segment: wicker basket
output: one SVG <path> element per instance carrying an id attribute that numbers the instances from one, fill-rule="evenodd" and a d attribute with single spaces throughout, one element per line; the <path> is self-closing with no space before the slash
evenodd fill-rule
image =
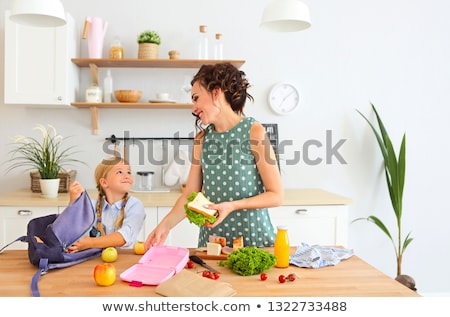
<path id="1" fill-rule="evenodd" d="M 70 170 L 72 171 L 58 173 L 58 177 L 60 178 L 59 190 L 57 191 L 60 193 L 66 193 L 69 191 L 69 187 L 71 183 L 75 180 L 76 176 L 76 170 Z M 35 171 L 37 172 L 30 172 L 31 182 L 31 191 L 35 193 L 39 193 L 41 192 L 39 179 L 41 178 L 39 172 Z"/>
<path id="2" fill-rule="evenodd" d="M 138 59 L 158 59 L 159 45 L 152 43 L 140 43 L 139 46 L 138 55 Z"/>

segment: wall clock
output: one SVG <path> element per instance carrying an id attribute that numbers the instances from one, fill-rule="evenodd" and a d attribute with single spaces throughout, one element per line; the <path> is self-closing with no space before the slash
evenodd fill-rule
<path id="1" fill-rule="evenodd" d="M 293 84 L 282 82 L 274 85 L 270 91 L 269 96 L 269 104 L 271 108 L 275 113 L 283 115 L 289 114 L 296 110 L 300 103 L 300 94 L 297 88 Z"/>

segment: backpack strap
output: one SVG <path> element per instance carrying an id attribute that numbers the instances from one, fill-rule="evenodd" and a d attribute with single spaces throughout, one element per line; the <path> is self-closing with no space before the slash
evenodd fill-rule
<path id="1" fill-rule="evenodd" d="M 13 241 L 4 246 L 0 249 L 0 253 L 2 253 L 4 249 L 5 249 L 12 244 L 18 241 L 27 242 L 28 242 L 27 240 L 27 236 L 22 236 L 20 237 L 19 237 Z"/>
<path id="2" fill-rule="evenodd" d="M 39 264 L 39 268 L 32 278 L 31 285 L 30 284 L 31 292 L 33 297 L 40 297 L 40 293 L 38 287 L 38 282 L 41 275 L 45 274 L 48 270 L 48 259 L 46 258 L 41 258 Z"/>
<path id="3" fill-rule="evenodd" d="M 32 278 L 31 283 L 31 292 L 33 297 L 40 297 L 40 291 L 39 293 L 38 283 L 40 276 L 45 274 L 49 271 L 53 269 L 69 267 L 100 256 L 103 249 L 97 248 L 88 249 L 78 252 L 72 254 L 80 256 L 72 260 L 68 260 L 65 262 L 53 263 L 49 263 L 48 258 L 41 258 L 39 261 L 39 268 Z"/>

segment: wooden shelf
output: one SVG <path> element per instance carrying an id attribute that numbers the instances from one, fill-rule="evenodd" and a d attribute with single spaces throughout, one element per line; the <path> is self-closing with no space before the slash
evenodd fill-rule
<path id="1" fill-rule="evenodd" d="M 144 103 L 123 103 L 119 102 L 107 103 L 100 103 L 78 102 L 72 102 L 71 105 L 78 108 L 89 108 L 93 107 L 100 108 L 121 108 L 144 109 L 148 109 L 146 108 L 155 109 L 175 109 L 192 108 L 193 104 L 175 103 L 150 103 L 152 102 Z"/>
<path id="2" fill-rule="evenodd" d="M 209 65 L 227 61 L 239 69 L 245 62 L 244 60 L 209 60 L 187 59 L 104 59 L 82 58 L 72 58 L 71 61 L 79 67 L 89 67 L 97 80 L 97 67 L 116 68 L 174 68 L 178 69 L 189 68 L 199 68 L 203 65 L 207 64 Z M 98 134 L 98 108 L 109 108 L 148 109 L 184 109 L 191 108 L 193 104 L 171 103 L 122 103 L 118 102 L 112 103 L 100 103 L 74 102 L 71 105 L 78 108 L 90 108 L 93 130 L 93 134 Z"/>
<path id="3" fill-rule="evenodd" d="M 192 59 L 186 60 L 180 59 L 176 60 L 164 59 L 120 59 L 122 60 L 114 59 L 103 59 L 81 58 L 71 58 L 73 63 L 80 67 L 88 67 L 92 64 L 94 64 L 98 67 L 119 68 L 180 68 L 178 69 L 187 68 L 199 68 L 205 64 L 214 64 L 220 62 L 228 62 L 239 68 L 246 62 L 243 60 L 200 60 Z"/>
<path id="4" fill-rule="evenodd" d="M 112 103 L 99 103 L 79 102 L 75 102 L 70 105 L 79 108 L 89 108 L 91 113 L 91 117 L 92 123 L 93 133 L 97 135 L 99 130 L 98 117 L 98 108 L 108 108 L 123 109 L 127 108 L 134 109 L 190 109 L 193 104 L 172 103 L 122 103 L 118 102 Z"/>

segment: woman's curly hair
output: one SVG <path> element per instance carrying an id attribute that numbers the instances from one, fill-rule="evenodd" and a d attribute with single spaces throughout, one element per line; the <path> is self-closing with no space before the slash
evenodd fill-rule
<path id="1" fill-rule="evenodd" d="M 210 92 L 219 87 L 224 93 L 226 101 L 230 104 L 233 111 L 240 115 L 244 115 L 243 109 L 245 105 L 246 99 L 248 99 L 253 102 L 253 97 L 246 91 L 250 86 L 245 73 L 234 66 L 230 63 L 226 62 L 212 65 L 203 65 L 191 81 L 191 85 L 192 85 L 199 80 L 200 85 L 204 87 Z M 199 117 L 196 121 L 197 128 L 201 126 Z"/>

